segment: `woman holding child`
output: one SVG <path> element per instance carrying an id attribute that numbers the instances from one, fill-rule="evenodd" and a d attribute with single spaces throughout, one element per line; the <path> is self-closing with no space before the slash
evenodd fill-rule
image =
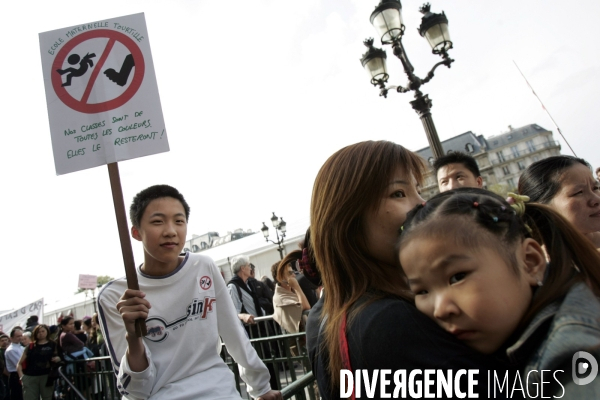
<path id="1" fill-rule="evenodd" d="M 321 396 L 325 399 L 341 398 L 340 390 L 348 387 L 347 382 L 341 382 L 340 370 L 362 370 L 372 376 L 375 370 L 407 371 L 430 369 L 479 369 L 480 373 L 475 391 L 483 398 L 487 396 L 487 369 L 503 369 L 493 358 L 484 356 L 467 347 L 451 333 L 446 332 L 416 309 L 404 275 L 401 270 L 396 249 L 399 233 L 409 211 L 422 202 L 418 186 L 421 182 L 424 169 L 423 161 L 415 154 L 394 143 L 385 141 L 367 141 L 343 148 L 329 158 L 318 173 L 313 190 L 311 209 L 312 254 L 320 271 L 324 287 L 324 297 L 312 308 L 307 327 L 308 348 Z M 354 390 L 365 393 L 364 378 Z M 374 392 L 380 395 L 382 388 L 378 380 Z M 389 394 L 395 389 L 393 383 L 388 389 Z"/>

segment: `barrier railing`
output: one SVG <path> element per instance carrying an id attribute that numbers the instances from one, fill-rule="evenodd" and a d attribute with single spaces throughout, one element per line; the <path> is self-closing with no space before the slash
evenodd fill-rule
<path id="1" fill-rule="evenodd" d="M 60 399 L 75 400 L 117 400 L 122 398 L 116 387 L 116 378 L 113 371 L 110 357 L 98 357 L 81 360 L 67 361 L 64 366 L 59 367 L 59 376 L 54 385 L 54 397 Z"/>
<path id="2" fill-rule="evenodd" d="M 255 336 L 250 341 L 261 359 L 276 375 L 277 387 L 284 395 L 284 399 L 311 400 L 318 399 L 310 364 L 305 344 L 305 333 L 283 333 L 277 324 L 273 321 L 271 316 L 257 318 L 257 327 L 254 331 Z M 68 400 L 120 400 L 121 396 L 117 389 L 117 383 L 109 356 L 107 356 L 66 362 L 59 370 L 60 377 L 55 382 L 55 397 Z M 245 384 L 240 377 L 238 365 L 228 353 L 224 344 L 220 355 L 234 374 L 236 387 L 243 399 L 250 399 Z M 262 335 L 269 332 L 271 335 Z M 265 328 L 260 328 L 261 323 Z"/>
<path id="3" fill-rule="evenodd" d="M 245 326 L 251 337 L 250 341 L 260 358 L 270 370 L 270 374 L 275 372 L 277 385 L 274 389 L 282 390 L 294 383 L 299 379 L 311 374 L 311 367 L 305 344 L 306 340 L 306 332 L 294 333 L 285 333 L 276 322 L 272 320 L 272 316 L 255 317 L 256 325 Z M 245 389 L 245 384 L 240 378 L 237 364 L 227 352 L 224 345 L 221 355 L 234 374 L 237 388 L 243 398 L 248 399 L 250 398 Z M 300 392 L 290 395 L 302 400 L 307 399 L 313 400 L 319 397 L 315 389 L 311 387 Z M 271 335 L 264 334 L 271 332 L 279 332 L 279 334 Z"/>

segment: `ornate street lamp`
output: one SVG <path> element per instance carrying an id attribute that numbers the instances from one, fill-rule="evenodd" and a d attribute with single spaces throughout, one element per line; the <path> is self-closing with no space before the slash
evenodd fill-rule
<path id="1" fill-rule="evenodd" d="M 271 221 L 275 229 L 277 240 L 276 242 L 268 238 L 269 236 L 269 227 L 266 226 L 264 222 L 261 230 L 264 236 L 266 241 L 277 245 L 278 246 L 277 250 L 279 251 L 281 261 L 283 258 L 283 253 L 284 249 L 283 245 L 286 234 L 286 223 L 283 218 L 279 219 L 273 211 L 273 216 L 271 217 Z"/>
<path id="2" fill-rule="evenodd" d="M 433 155 L 436 159 L 444 155 L 431 114 L 432 101 L 420 91 L 420 87 L 431 80 L 437 67 L 444 64 L 449 68 L 454 60 L 449 57 L 447 51 L 452 48 L 448 27 L 448 20 L 443 11 L 441 14 L 431 13 L 429 3 L 424 4 L 419 10 L 424 14 L 418 32 L 429 41 L 433 53 L 441 56 L 443 60 L 435 64 L 423 80 L 414 74 L 414 68 L 409 60 L 401 40 L 405 30 L 401 13 L 402 6 L 399 0 L 382 0 L 371 15 L 370 20 L 376 31 L 383 45 L 390 44 L 392 45 L 394 55 L 400 59 L 409 81 L 405 86 L 386 86 L 389 77 L 386 66 L 386 51 L 373 47 L 373 38 L 363 41 L 368 50 L 361 58 L 361 63 L 369 74 L 372 85 L 380 87 L 380 96 L 387 97 L 389 89 L 394 89 L 400 93 L 415 91 L 415 100 L 410 102 L 413 108 L 421 118 Z"/>

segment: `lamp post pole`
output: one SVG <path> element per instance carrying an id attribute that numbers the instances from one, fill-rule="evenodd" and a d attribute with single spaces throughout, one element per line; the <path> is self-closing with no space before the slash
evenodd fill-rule
<path id="1" fill-rule="evenodd" d="M 410 91 L 415 91 L 415 99 L 410 103 L 421 119 L 431 150 L 435 159 L 440 158 L 444 153 L 431 114 L 432 100 L 420 91 L 420 87 L 432 79 L 436 68 L 443 64 L 449 68 L 454 60 L 449 57 L 447 51 L 453 47 L 448 32 L 448 21 L 444 13 L 439 14 L 431 13 L 429 3 L 424 4 L 420 10 L 424 15 L 419 29 L 420 35 L 426 37 L 432 48 L 432 52 L 441 56 L 443 60 L 435 64 L 423 80 L 414 74 L 414 68 L 410 62 L 401 40 L 405 29 L 402 19 L 401 10 L 401 4 L 399 0 L 382 0 L 371 15 L 371 21 L 381 38 L 382 44 L 391 44 L 395 56 L 399 58 L 409 81 L 406 86 L 394 86 L 386 87 L 386 83 L 389 77 L 385 61 L 387 57 L 384 51 L 373 46 L 373 39 L 368 39 L 363 42 L 369 49 L 361 59 L 361 63 L 371 77 L 371 84 L 380 87 L 380 96 L 387 97 L 388 91 L 394 89 L 401 94 Z"/>
<path id="2" fill-rule="evenodd" d="M 434 159 L 438 159 L 444 155 L 443 149 L 440 141 L 437 132 L 432 116 L 431 111 L 432 102 L 427 95 L 423 95 L 419 90 L 415 94 L 415 100 L 411 101 L 410 103 L 419 116 L 423 125 Z"/>
<path id="3" fill-rule="evenodd" d="M 281 217 L 281 219 L 276 216 L 274 212 L 271 218 L 272 223 L 275 229 L 277 240 L 276 242 L 268 238 L 269 234 L 269 229 L 263 221 L 263 226 L 261 229 L 266 241 L 278 245 L 277 250 L 280 255 L 280 259 L 283 260 L 283 253 L 284 249 L 283 245 L 286 232 L 286 222 Z"/>

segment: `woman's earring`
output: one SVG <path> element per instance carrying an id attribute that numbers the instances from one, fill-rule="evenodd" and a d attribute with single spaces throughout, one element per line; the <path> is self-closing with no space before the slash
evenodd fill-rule
<path id="1" fill-rule="evenodd" d="M 542 287 L 543 285 L 542 281 L 538 279 L 537 281 L 537 285 L 538 287 Z"/>

